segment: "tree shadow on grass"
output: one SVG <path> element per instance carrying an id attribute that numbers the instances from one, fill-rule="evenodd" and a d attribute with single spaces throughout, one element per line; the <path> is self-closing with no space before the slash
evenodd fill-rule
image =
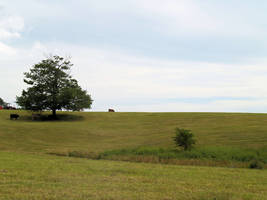
<path id="1" fill-rule="evenodd" d="M 66 122 L 76 121 L 80 121 L 84 120 L 84 117 L 79 115 L 65 114 L 57 114 L 56 118 L 55 118 L 51 115 L 43 114 L 33 119 L 33 117 L 29 115 L 20 116 L 19 120 L 22 121 L 40 122 L 61 122 L 68 121 Z"/>

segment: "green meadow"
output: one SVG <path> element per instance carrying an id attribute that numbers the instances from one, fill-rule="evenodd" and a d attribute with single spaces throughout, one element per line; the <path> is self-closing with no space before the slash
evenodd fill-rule
<path id="1" fill-rule="evenodd" d="M 25 111 L 6 111 L 0 110 L 0 199 L 204 199 L 267 199 L 267 173 L 266 169 L 261 170 L 249 169 L 250 163 L 256 161 L 265 169 L 267 162 L 267 114 L 229 113 L 115 113 L 93 112 L 59 112 L 59 121 L 32 121 L 29 113 Z M 190 129 L 195 135 L 197 143 L 194 149 L 189 152 L 184 152 L 176 148 L 172 139 L 176 127 Z M 17 120 L 10 120 L 9 115 L 14 112 L 22 116 Z"/>
<path id="2" fill-rule="evenodd" d="M 154 199 L 157 200 L 187 199 L 194 200 L 222 200 L 231 199 L 236 200 L 267 199 L 267 170 L 257 170 L 209 167 L 200 167 L 169 165 L 152 164 L 146 163 L 133 163 L 116 161 L 94 160 L 75 158 L 19 153 L 0 152 L 0 156 L 1 160 L 0 165 L 0 200 L 37 200 L 41 199 L 58 200 L 74 199 L 113 200 L 139 200 L 137 199 L 148 200 Z"/>
<path id="3" fill-rule="evenodd" d="M 107 150 L 142 147 L 142 146 L 151 147 L 173 148 L 174 144 L 172 139 L 175 127 L 179 127 L 192 130 L 196 137 L 197 141 L 197 147 L 208 146 L 224 146 L 257 149 L 267 147 L 267 114 L 247 114 L 225 113 L 115 113 L 79 112 L 68 113 L 70 116 L 58 121 L 33 121 L 26 116 L 31 114 L 24 111 L 15 111 L 22 116 L 19 120 L 9 120 L 9 115 L 13 111 L 0 111 L 0 130 L 1 150 L 11 150 L 31 152 L 43 152 L 67 150 L 72 150 L 92 152 L 101 152 Z"/>

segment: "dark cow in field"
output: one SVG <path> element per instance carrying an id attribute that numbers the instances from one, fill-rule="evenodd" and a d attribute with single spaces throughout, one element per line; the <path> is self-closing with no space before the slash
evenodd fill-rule
<path id="1" fill-rule="evenodd" d="M 113 109 L 108 109 L 108 112 L 115 112 L 115 110 Z"/>
<path id="2" fill-rule="evenodd" d="M 13 119 L 17 120 L 19 117 L 19 115 L 17 114 L 10 114 L 10 120 L 14 120 Z"/>

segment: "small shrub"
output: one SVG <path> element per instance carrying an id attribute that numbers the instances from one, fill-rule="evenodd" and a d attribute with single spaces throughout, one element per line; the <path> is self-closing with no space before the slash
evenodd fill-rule
<path id="1" fill-rule="evenodd" d="M 264 164 L 262 162 L 257 160 L 253 160 L 249 165 L 249 168 L 252 169 L 263 169 L 264 168 Z"/>
<path id="2" fill-rule="evenodd" d="M 195 143 L 195 141 L 193 133 L 189 130 L 184 129 L 176 128 L 174 140 L 175 143 L 178 147 L 182 147 L 186 152 L 186 150 L 190 150 L 193 146 Z"/>

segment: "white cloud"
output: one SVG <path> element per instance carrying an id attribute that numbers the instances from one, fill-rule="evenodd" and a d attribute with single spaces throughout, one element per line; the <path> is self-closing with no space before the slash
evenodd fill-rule
<path id="1" fill-rule="evenodd" d="M 216 28 L 216 21 L 197 5 L 194 1 L 188 0 L 178 0 L 180 1 L 172 0 L 165 1 L 157 0 L 147 0 L 145 1 L 139 0 L 131 2 L 139 8 L 136 11 L 148 18 L 158 21 L 161 25 L 166 26 L 166 25 L 172 30 L 179 30 L 179 32 L 199 30 L 197 31 L 214 31 Z"/>
<path id="2" fill-rule="evenodd" d="M 2 57 L 6 57 L 8 55 L 14 55 L 16 53 L 16 49 L 4 44 L 5 43 L 0 42 L 0 55 L 1 53 L 0 58 Z"/>
<path id="3" fill-rule="evenodd" d="M 71 72 L 85 90 L 86 88 L 95 101 L 93 107 L 94 110 L 105 110 L 109 107 L 113 107 L 121 111 L 248 111 L 259 110 L 260 105 L 265 106 L 264 102 L 267 97 L 267 89 L 265 86 L 267 82 L 267 69 L 264 67 L 266 63 L 254 65 L 248 65 L 224 64 L 200 62 L 184 62 L 177 60 L 172 61 L 128 55 L 118 50 L 110 49 L 98 49 L 72 45 L 55 43 L 45 44 L 36 41 L 30 49 L 18 49 L 16 54 L 8 60 L 0 55 L 0 60 L 6 63 L 3 76 L 6 78 L 0 80 L 0 85 L 11 85 L 10 87 L 2 89 L 1 93 L 11 98 L 11 90 L 14 97 L 19 94 L 25 85 L 22 84 L 23 72 L 28 71 L 33 64 L 39 62 L 46 55 L 50 53 L 66 56 L 71 55 L 74 66 Z M 190 103 L 179 102 L 181 98 L 187 99 L 187 98 L 196 100 Z M 168 102 L 169 99 L 177 99 L 177 102 Z M 198 99 L 207 99 L 207 101 L 196 102 Z M 234 98 L 242 98 L 245 100 L 230 100 Z M 218 101 L 221 97 L 224 101 Z M 214 100 L 209 101 L 209 98 Z"/>
<path id="4" fill-rule="evenodd" d="M 21 1 L 6 1 L 5 5 L 17 15 L 0 15 L 0 61 L 1 77 L 0 81 L 2 97 L 12 101 L 21 91 L 23 87 L 23 72 L 28 71 L 30 66 L 44 58 L 45 54 L 55 53 L 65 56 L 71 55 L 74 64 L 73 71 L 74 77 L 78 79 L 83 88 L 87 89 L 95 101 L 93 106 L 95 110 L 103 110 L 111 106 L 124 111 L 244 111 L 259 110 L 261 105 L 266 107 L 267 91 L 266 85 L 267 76 L 266 61 L 262 60 L 250 65 L 226 64 L 207 62 L 186 62 L 179 60 L 168 60 L 129 55 L 121 50 L 110 47 L 110 49 L 94 48 L 64 43 L 45 43 L 31 41 L 32 46 L 21 48 L 8 45 L 7 40 L 20 38 L 25 28 L 24 20 L 31 23 L 26 25 L 33 27 L 37 26 L 42 27 L 42 22 L 49 26 L 49 19 L 52 25 L 47 30 L 51 31 L 52 27 L 58 27 L 57 23 L 61 22 L 65 25 L 71 27 L 72 23 L 90 21 L 88 27 L 100 29 L 101 33 L 93 32 L 101 38 L 120 35 L 130 32 L 126 30 L 139 31 L 144 27 L 154 30 L 146 34 L 153 38 L 153 31 L 164 32 L 163 36 L 156 39 L 172 42 L 176 38 L 170 37 L 165 40 L 167 35 L 183 36 L 194 35 L 198 39 L 202 36 L 209 37 L 209 35 L 239 37 L 261 33 L 263 36 L 265 32 L 255 28 L 253 23 L 242 20 L 243 14 L 231 12 L 226 14 L 222 11 L 213 9 L 217 7 L 206 7 L 194 0 L 169 0 L 165 1 L 155 0 L 119 0 L 115 3 L 111 1 L 67 1 L 63 3 L 59 1 L 39 1 L 29 0 L 27 4 Z M 168 102 L 168 99 L 190 98 L 217 98 L 252 98 L 252 100 L 232 100 L 186 103 L 179 102 L 173 103 Z M 42 41 L 51 40 L 51 38 L 46 38 L 45 33 L 39 34 L 43 36 Z M 103 33 L 110 28 L 113 33 Z M 76 39 L 83 33 L 77 32 Z M 92 41 L 85 41 L 85 44 L 92 44 Z M 219 51 L 220 47 L 214 46 L 215 50 Z M 160 100 L 164 101 L 161 103 L 152 103 Z M 81 30 L 86 27 L 82 22 Z M 54 37 L 61 39 L 61 34 Z M 145 23 L 139 27 L 138 22 Z M 143 103 L 142 101 L 151 102 L 151 104 Z M 39 36 L 35 30 L 35 38 Z M 127 40 L 120 42 L 128 44 Z M 133 28 L 131 22 L 135 22 Z M 257 36 L 251 38 L 257 40 Z M 199 42 L 204 42 L 201 40 L 195 39 Z M 90 26 L 92 23 L 97 26 Z M 206 49 L 199 49 L 200 52 Z"/>
<path id="5" fill-rule="evenodd" d="M 196 0 L 169 0 L 165 1 L 157 0 L 128 0 L 131 7 L 130 11 L 146 19 L 150 19 L 154 24 L 155 31 L 163 32 L 168 35 L 185 36 L 204 36 L 206 37 L 211 35 L 216 36 L 237 37 L 262 36 L 266 35 L 266 30 L 256 26 L 253 20 L 250 19 L 253 17 L 250 12 L 245 11 L 241 9 L 237 9 L 233 12 L 227 12 L 227 7 L 220 7 L 221 5 L 215 2 L 207 4 Z"/>
<path id="6" fill-rule="evenodd" d="M 54 53 L 58 53 L 62 55 L 72 55 L 72 60 L 74 64 L 73 73 L 85 89 L 92 93 L 93 97 L 96 101 L 106 101 L 106 103 L 119 101 L 132 102 L 135 100 L 139 102 L 143 99 L 158 99 L 193 98 L 212 98 L 216 97 L 229 98 L 254 98 L 258 99 L 267 98 L 267 89 L 265 86 L 267 82 L 267 69 L 263 67 L 265 63 L 258 65 L 243 65 L 194 62 L 169 61 L 165 60 L 131 56 L 119 51 L 96 49 L 72 45 L 60 45 L 50 44 L 44 48 Z M 69 48 L 69 53 L 64 50 Z"/>
<path id="7" fill-rule="evenodd" d="M 266 113 L 267 107 L 267 99 L 263 99 L 261 100 L 253 100 L 249 101 L 241 100 L 243 101 L 237 100 L 233 100 L 215 101 L 208 103 L 185 103 L 181 102 L 173 103 L 161 103 L 146 105 L 148 104 L 142 104 L 126 106 L 125 105 L 121 106 L 115 105 L 113 107 L 119 111 L 128 112 L 126 111 L 147 112 L 241 112 L 262 113 Z"/>
<path id="8" fill-rule="evenodd" d="M 28 0 L 27 4 L 21 1 L 16 0 L 10 1 L 4 0 L 4 6 L 16 13 L 22 14 L 28 21 L 33 22 L 45 20 L 63 20 L 67 21 L 72 20 L 76 21 L 78 20 L 87 21 L 91 24 L 100 24 L 104 26 L 112 26 L 116 28 L 131 28 L 133 20 L 140 23 L 145 22 L 148 27 L 154 31 L 161 32 L 167 35 L 176 36 L 186 36 L 191 35 L 199 37 L 202 36 L 223 36 L 230 37 L 265 36 L 267 31 L 258 26 L 253 19 L 256 15 L 252 12 L 247 11 L 241 8 L 234 8 L 228 12 L 227 8 L 231 7 L 231 3 L 206 2 L 195 0 L 167 0 L 163 1 L 159 0 L 119 0 L 115 1 L 104 0 L 100 1 L 96 0 L 84 1 L 85 0 L 73 1 L 42 1 Z M 128 27 L 119 27 L 115 25 L 122 25 Z M 250 3 L 244 3 L 248 8 Z M 222 4 L 229 5 L 223 8 Z M 260 21 L 263 19 L 255 19 Z"/>
<path id="9" fill-rule="evenodd" d="M 6 40 L 11 39 L 20 38 L 21 36 L 21 31 L 23 31 L 24 25 L 24 19 L 18 16 L 7 16 L 1 13 L 0 16 L 0 57 L 1 65 L 2 65 L 6 66 L 6 62 L 11 60 L 9 59 L 15 59 L 17 52 L 18 54 L 19 49 L 18 49 L 14 46 L 13 46 L 6 44 Z M 0 11 L 2 11 L 1 8 Z"/>
<path id="10" fill-rule="evenodd" d="M 20 33 L 23 30 L 24 26 L 24 22 L 23 18 L 22 18 L 18 16 L 0 16 L 0 40 L 14 38 L 18 38 L 21 36 Z"/>

